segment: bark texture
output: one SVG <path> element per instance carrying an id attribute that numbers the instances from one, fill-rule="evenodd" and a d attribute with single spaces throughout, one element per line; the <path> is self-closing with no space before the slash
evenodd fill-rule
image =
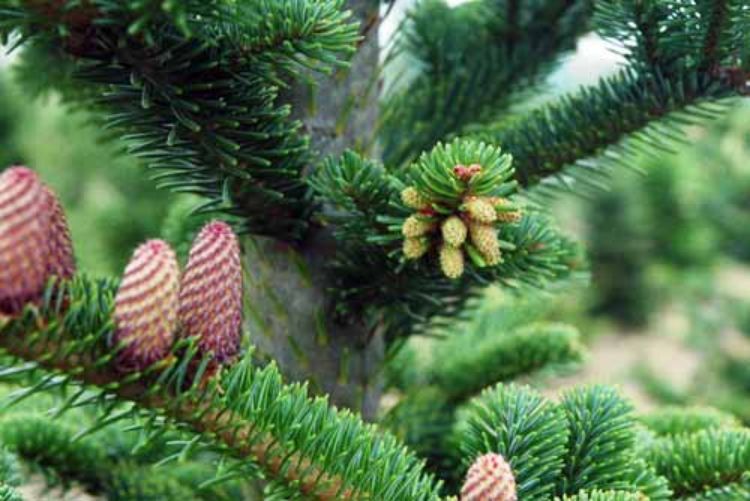
<path id="1" fill-rule="evenodd" d="M 297 249 L 267 238 L 251 237 L 244 240 L 244 260 L 246 295 L 246 324 L 254 342 L 261 354 L 276 360 L 282 371 L 290 381 L 309 381 L 314 393 L 329 394 L 334 404 L 361 412 L 365 419 L 372 419 L 377 411 L 381 390 L 378 373 L 383 361 L 384 345 L 380 331 L 367 329 L 364 324 L 340 325 L 332 321 L 332 306 L 326 292 L 330 284 L 324 266 L 336 254 L 335 242 L 323 227 L 312 231 L 305 244 Z M 369 146 L 377 114 L 377 76 L 379 55 L 378 28 L 378 2 L 374 0 L 348 0 L 348 7 L 361 24 L 361 31 L 366 37 L 361 44 L 349 70 L 329 76 L 314 78 L 316 85 L 302 84 L 295 86 L 283 97 L 294 106 L 295 113 L 303 122 L 319 158 L 340 153 L 347 148 L 362 149 Z"/>

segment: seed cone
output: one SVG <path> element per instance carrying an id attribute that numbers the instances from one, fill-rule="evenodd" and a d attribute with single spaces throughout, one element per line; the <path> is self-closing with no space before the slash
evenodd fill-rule
<path id="1" fill-rule="evenodd" d="M 406 238 L 403 243 L 403 250 L 404 254 L 407 259 L 418 259 L 424 255 L 429 248 L 428 242 L 423 238 L 417 237 L 415 238 Z"/>
<path id="2" fill-rule="evenodd" d="M 474 197 L 465 202 L 465 209 L 473 220 L 482 223 L 491 223 L 497 220 L 497 213 L 492 203 L 486 199 L 478 197 Z"/>
<path id="3" fill-rule="evenodd" d="M 422 219 L 415 215 L 411 215 L 403 222 L 402 231 L 403 235 L 408 238 L 419 237 L 424 235 L 429 232 L 435 227 L 434 223 Z"/>
<path id="4" fill-rule="evenodd" d="M 172 345 L 177 327 L 177 318 L 179 294 L 179 269 L 174 251 L 162 240 L 150 240 L 137 248 L 125 270 L 124 275 L 115 299 L 115 317 L 116 332 L 115 339 L 118 344 L 122 343 L 124 347 L 118 354 L 118 368 L 127 372 L 144 369 L 167 356 Z"/>
<path id="5" fill-rule="evenodd" d="M 440 249 L 440 262 L 441 268 L 445 276 L 451 279 L 457 279 L 462 276 L 464 269 L 464 256 L 462 250 L 447 244 L 443 244 Z"/>
<path id="6" fill-rule="evenodd" d="M 42 296 L 47 277 L 48 250 L 45 232 L 49 219 L 48 213 L 45 209 L 45 199 L 43 187 L 35 173 L 26 167 L 13 167 L 0 174 L 0 314 L 14 315 L 21 311 L 25 303 L 36 300 Z"/>
<path id="7" fill-rule="evenodd" d="M 489 453 L 478 458 L 469 469 L 465 482 L 461 490 L 461 501 L 517 501 L 516 485 L 513 473 L 509 465 L 500 454 Z"/>
<path id="8" fill-rule="evenodd" d="M 501 263 L 501 252 L 496 230 L 494 226 L 490 224 L 472 223 L 470 226 L 470 233 L 471 241 L 484 258 L 488 265 L 495 265 Z"/>
<path id="9" fill-rule="evenodd" d="M 47 231 L 49 252 L 48 259 L 47 273 L 65 280 L 69 280 L 74 276 L 76 269 L 75 261 L 68 223 L 63 209 L 56 195 L 48 187 L 43 187 L 46 209 L 49 215 L 49 226 Z"/>
<path id="10" fill-rule="evenodd" d="M 444 241 L 448 244 L 454 247 L 460 247 L 465 242 L 467 235 L 467 228 L 463 221 L 457 216 L 451 216 L 444 221 L 442 225 L 442 233 Z"/>
<path id="11" fill-rule="evenodd" d="M 430 200 L 420 194 L 416 188 L 410 187 L 406 187 L 401 193 L 401 198 L 403 203 L 408 207 L 417 210 L 427 209 L 430 205 Z"/>
<path id="12" fill-rule="evenodd" d="M 183 335 L 197 337 L 202 354 L 212 353 L 219 363 L 223 363 L 233 358 L 239 352 L 241 337 L 242 293 L 242 277 L 239 245 L 237 239 L 230 226 L 222 222 L 211 222 L 204 227 L 197 237 L 191 250 L 181 285 L 179 317 Z"/>

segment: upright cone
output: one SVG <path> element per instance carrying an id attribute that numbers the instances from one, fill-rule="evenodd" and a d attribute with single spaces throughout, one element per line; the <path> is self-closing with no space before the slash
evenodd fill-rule
<path id="1" fill-rule="evenodd" d="M 517 493 L 514 475 L 509 465 L 500 454 L 489 453 L 478 458 L 469 469 L 465 482 L 461 490 L 461 501 L 517 501 Z"/>
<path id="2" fill-rule="evenodd" d="M 49 216 L 45 206 L 45 198 L 44 189 L 36 174 L 26 167 L 12 167 L 0 174 L 0 314 L 15 315 L 22 309 L 25 303 L 41 298 L 47 278 L 48 250 L 45 232 L 48 226 Z"/>
<path id="3" fill-rule="evenodd" d="M 212 353 L 219 363 L 223 363 L 233 358 L 239 352 L 241 337 L 242 286 L 242 278 L 239 247 L 237 239 L 230 226 L 222 222 L 215 221 L 206 225 L 197 237 L 191 250 L 181 285 L 179 317 L 182 335 L 198 337 L 201 353 Z"/>
<path id="4" fill-rule="evenodd" d="M 177 320 L 179 293 L 179 269 L 174 251 L 162 240 L 150 240 L 138 247 L 126 268 L 115 302 L 116 342 L 126 345 L 118 355 L 118 368 L 127 372 L 144 369 L 167 356 L 172 345 L 177 327 Z"/>

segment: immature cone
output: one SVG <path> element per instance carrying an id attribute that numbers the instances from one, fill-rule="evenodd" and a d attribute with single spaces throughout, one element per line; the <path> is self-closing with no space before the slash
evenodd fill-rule
<path id="1" fill-rule="evenodd" d="M 460 247 L 465 242 L 467 235 L 467 228 L 463 221 L 458 216 L 451 216 L 444 221 L 442 225 L 442 230 L 443 240 L 448 244 L 454 247 Z"/>
<path id="2" fill-rule="evenodd" d="M 401 193 L 401 198 L 403 203 L 408 207 L 416 210 L 420 210 L 428 208 L 430 206 L 430 202 L 427 198 L 420 194 L 418 190 L 412 187 L 406 187 Z"/>
<path id="3" fill-rule="evenodd" d="M 48 252 L 46 230 L 49 218 L 46 208 L 43 187 L 35 173 L 26 167 L 13 167 L 0 174 L 0 313 L 12 315 L 20 312 L 25 303 L 41 298 L 47 278 Z"/>
<path id="4" fill-rule="evenodd" d="M 179 319 L 183 335 L 187 337 L 197 337 L 199 341 L 198 345 L 202 353 L 212 353 L 220 364 L 233 358 L 239 352 L 241 337 L 242 287 L 242 277 L 239 245 L 237 239 L 230 226 L 222 222 L 215 221 L 208 224 L 203 228 L 193 244 L 183 278 L 180 293 Z"/>
<path id="5" fill-rule="evenodd" d="M 69 228 L 64 211 L 56 195 L 48 187 L 43 187 L 45 202 L 49 216 L 49 225 L 47 233 L 48 237 L 48 263 L 47 270 L 48 274 L 65 280 L 69 280 L 74 276 L 76 269 L 75 261 Z"/>
<path id="6" fill-rule="evenodd" d="M 174 251 L 162 240 L 150 240 L 137 248 L 125 270 L 124 275 L 116 296 L 114 317 L 116 329 L 115 341 L 125 346 L 118 354 L 118 368 L 127 372 L 144 369 L 167 356 L 173 343 L 175 333 L 177 329 L 177 318 L 179 295 L 179 269 Z"/>
<path id="7" fill-rule="evenodd" d="M 457 279 L 464 273 L 464 256 L 462 250 L 447 244 L 443 244 L 440 249 L 440 262 L 441 268 L 445 276 L 451 279 Z"/>
<path id="8" fill-rule="evenodd" d="M 408 238 L 404 239 L 403 246 L 403 253 L 407 259 L 418 259 L 424 255 L 429 249 L 429 245 L 426 239 L 418 237 L 414 238 Z"/>
<path id="9" fill-rule="evenodd" d="M 461 501 L 517 501 L 517 495 L 514 475 L 509 465 L 500 454 L 489 453 L 478 458 L 469 469 L 465 482 L 461 490 Z"/>
<path id="10" fill-rule="evenodd" d="M 478 197 L 474 197 L 465 202 L 465 210 L 474 221 L 485 223 L 491 223 L 497 220 L 497 213 L 492 203 L 487 199 Z"/>
<path id="11" fill-rule="evenodd" d="M 415 215 L 411 215 L 403 222 L 402 231 L 403 235 L 408 238 L 419 237 L 424 235 L 429 232 L 435 227 L 434 223 L 425 220 Z"/>
<path id="12" fill-rule="evenodd" d="M 492 266 L 501 262 L 501 252 L 497 235 L 497 231 L 495 227 L 490 224 L 472 223 L 469 230 L 472 243 L 483 256 L 488 265 Z"/>

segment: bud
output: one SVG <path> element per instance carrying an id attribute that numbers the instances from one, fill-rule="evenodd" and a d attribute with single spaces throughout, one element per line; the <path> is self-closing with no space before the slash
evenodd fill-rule
<path id="1" fill-rule="evenodd" d="M 56 195 L 50 189 L 45 186 L 43 190 L 45 201 L 46 209 L 49 215 L 47 235 L 48 235 L 48 260 L 47 271 L 49 275 L 56 276 L 65 280 L 69 280 L 74 276 L 76 269 L 75 261 L 69 228 L 64 211 Z"/>
<path id="2" fill-rule="evenodd" d="M 508 464 L 500 454 L 489 453 L 478 458 L 469 469 L 465 482 L 461 490 L 461 501 L 517 501 L 517 495 L 514 475 Z"/>
<path id="3" fill-rule="evenodd" d="M 488 265 L 492 266 L 501 263 L 501 252 L 497 235 L 497 230 L 492 224 L 471 223 L 470 226 L 470 233 L 471 241 L 484 258 Z"/>
<path id="4" fill-rule="evenodd" d="M 406 238 L 403 243 L 403 253 L 407 259 L 418 259 L 424 255 L 428 251 L 429 247 L 427 240 L 423 238 L 415 237 L 417 238 Z"/>
<path id="5" fill-rule="evenodd" d="M 491 202 L 485 198 L 479 197 L 470 197 L 464 205 L 464 209 L 470 216 L 474 220 L 483 223 L 491 223 L 497 220 L 497 212 Z"/>
<path id="6" fill-rule="evenodd" d="M 460 247 L 465 242 L 467 235 L 467 228 L 463 221 L 457 216 L 451 216 L 444 221 L 442 225 L 442 230 L 443 240 L 448 244 L 454 247 Z"/>
<path id="7" fill-rule="evenodd" d="M 417 210 L 422 210 L 428 208 L 430 205 L 430 201 L 425 197 L 415 188 L 411 187 L 406 187 L 401 193 L 401 199 L 404 204 L 408 207 Z"/>
<path id="8" fill-rule="evenodd" d="M 124 371 L 142 370 L 167 356 L 172 346 L 177 325 L 177 317 L 179 294 L 179 269 L 174 251 L 162 240 L 150 240 L 137 248 L 127 266 L 116 296 L 114 317 L 116 329 L 115 341 L 125 346 L 118 354 L 118 368 Z"/>
<path id="9" fill-rule="evenodd" d="M 482 171 L 482 166 L 479 164 L 474 163 L 476 164 L 472 164 L 467 167 L 468 173 L 469 176 L 472 177 L 481 173 Z"/>
<path id="10" fill-rule="evenodd" d="M 433 222 L 424 220 L 416 215 L 410 215 L 404 222 L 402 228 L 402 232 L 405 237 L 410 238 L 422 236 L 434 229 L 435 225 Z"/>
<path id="11" fill-rule="evenodd" d="M 470 180 L 474 176 L 481 173 L 482 169 L 481 165 L 477 164 L 471 164 L 469 167 L 459 164 L 453 167 L 453 171 L 454 175 L 462 181 L 466 182 Z"/>
<path id="12" fill-rule="evenodd" d="M 223 222 L 213 221 L 204 227 L 194 241 L 183 277 L 180 293 L 179 318 L 183 336 L 199 338 L 198 345 L 202 353 L 212 353 L 219 363 L 223 363 L 233 358 L 239 350 L 241 338 L 242 306 L 242 276 L 239 245 L 237 239 L 230 226 Z"/>
<path id="13" fill-rule="evenodd" d="M 14 315 L 21 311 L 25 303 L 39 299 L 43 293 L 47 277 L 47 241 L 45 232 L 48 222 L 48 214 L 45 208 L 43 187 L 35 173 L 26 167 L 13 167 L 0 174 L 0 313 Z"/>
<path id="14" fill-rule="evenodd" d="M 464 271 L 464 256 L 462 250 L 444 243 L 440 249 L 440 262 L 441 268 L 445 276 L 451 279 L 456 279 L 461 277 Z"/>

